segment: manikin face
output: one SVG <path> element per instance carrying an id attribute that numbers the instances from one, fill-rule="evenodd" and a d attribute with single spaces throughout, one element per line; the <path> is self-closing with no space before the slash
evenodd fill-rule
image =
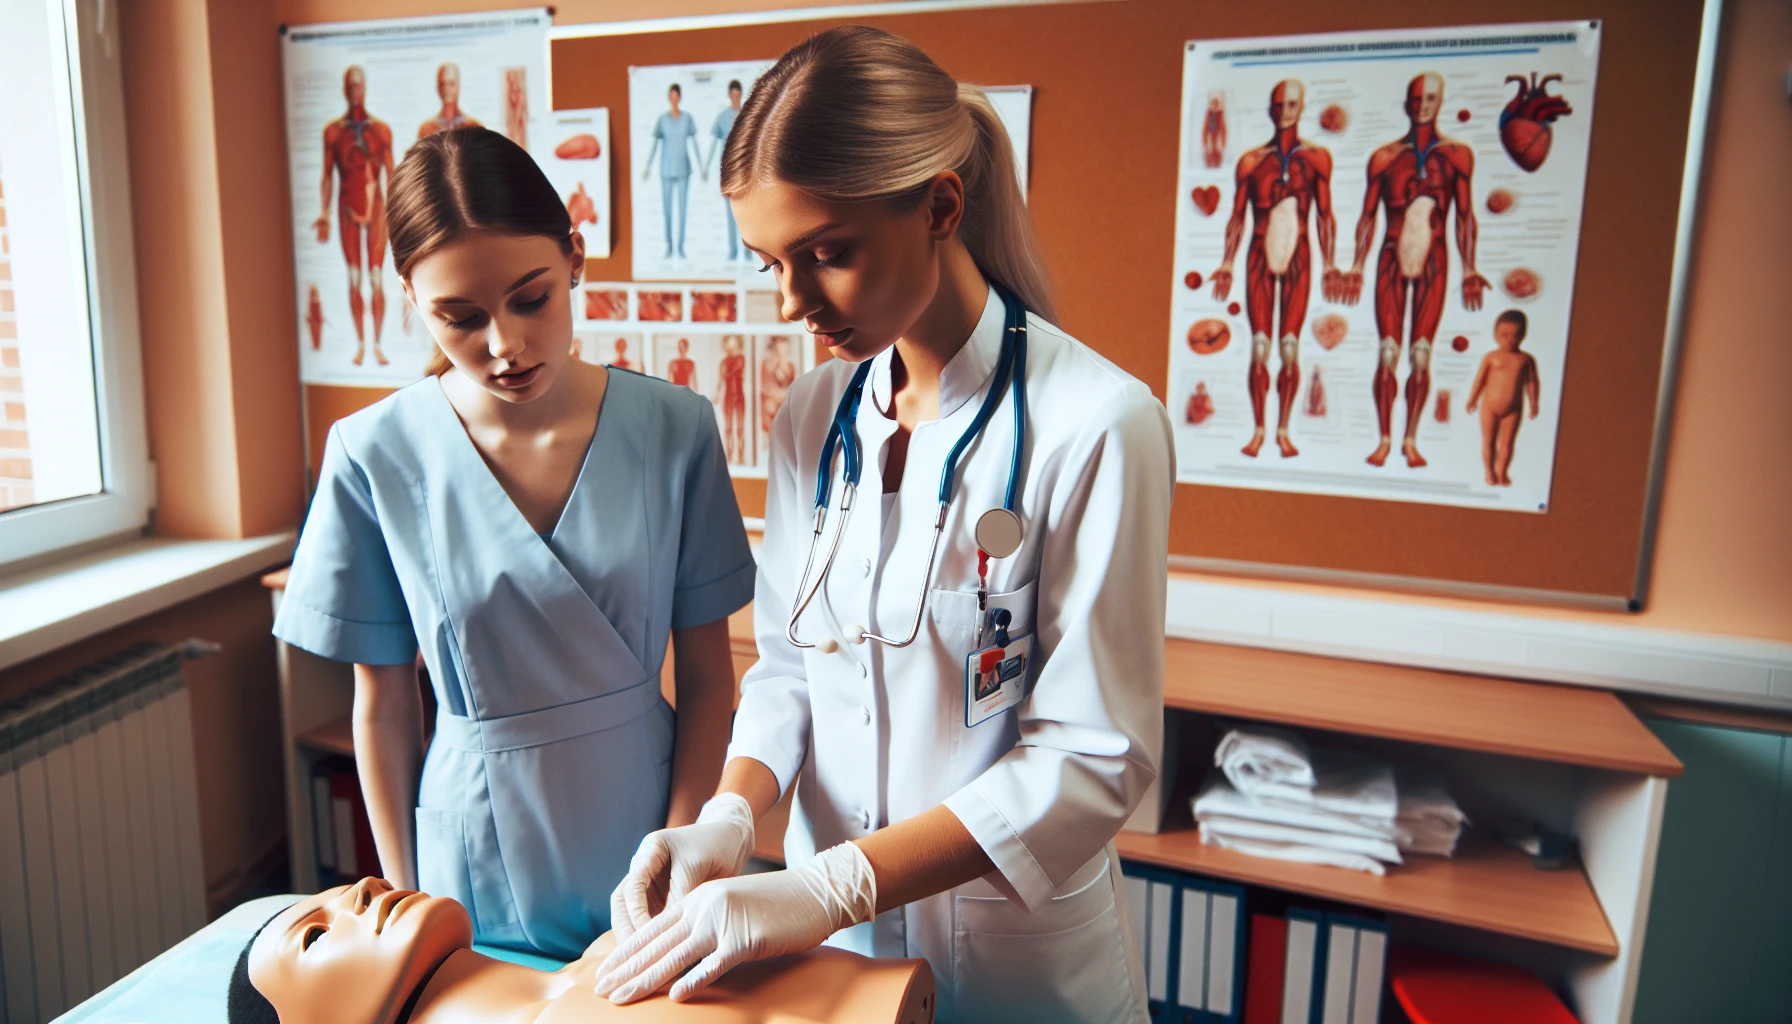
<path id="1" fill-rule="evenodd" d="M 745 246 L 762 260 L 780 292 L 781 313 L 786 320 L 800 322 L 837 357 L 853 363 L 875 357 L 905 334 L 928 308 L 938 290 L 941 271 L 940 248 L 956 233 L 963 209 L 963 187 L 956 174 L 947 170 L 935 178 L 930 196 L 906 214 L 883 202 L 834 203 L 822 201 L 781 182 L 757 184 L 730 201 Z"/>
<path id="2" fill-rule="evenodd" d="M 1501 349 L 1507 351 L 1517 351 L 1523 340 L 1518 324 L 1508 321 L 1497 321 L 1494 330 L 1496 342 Z"/>
<path id="3" fill-rule="evenodd" d="M 1416 124 L 1433 123 L 1443 102 L 1443 79 L 1434 73 L 1426 73 L 1412 79 L 1408 87 L 1404 108 L 1411 121 Z"/>
<path id="4" fill-rule="evenodd" d="M 438 69 L 437 84 L 438 95 L 444 104 L 458 104 L 460 85 L 460 71 L 455 63 L 445 63 Z"/>
<path id="5" fill-rule="evenodd" d="M 1269 116 L 1279 129 L 1288 129 L 1297 127 L 1304 109 L 1304 89 L 1300 81 L 1286 80 L 1277 84 L 1271 92 L 1269 107 Z"/>
<path id="6" fill-rule="evenodd" d="M 365 95 L 365 78 L 363 70 L 357 66 L 352 66 L 346 70 L 343 80 L 343 92 L 346 99 L 352 106 L 360 106 L 364 103 Z"/>
<path id="7" fill-rule="evenodd" d="M 343 1024 L 387 1024 L 396 1017 L 413 991 L 453 952 L 472 946 L 472 926 L 467 912 L 454 900 L 394 888 L 382 879 L 368 878 L 352 886 L 338 887 L 303 900 L 274 918 L 259 935 L 249 955 L 250 982 L 274 1006 L 284 1024 L 339 1022 Z"/>
<path id="8" fill-rule="evenodd" d="M 404 287 L 437 344 L 458 371 L 506 402 L 527 402 L 546 394 L 571 356 L 572 313 L 569 295 L 573 281 L 583 268 L 583 239 L 576 231 L 570 236 L 574 251 L 569 257 L 552 238 L 473 230 L 417 260 Z"/>

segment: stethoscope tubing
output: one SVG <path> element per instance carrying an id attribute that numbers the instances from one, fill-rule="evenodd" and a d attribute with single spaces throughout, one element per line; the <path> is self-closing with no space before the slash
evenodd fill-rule
<path id="1" fill-rule="evenodd" d="M 795 633 L 796 624 L 822 588 L 836 558 L 848 525 L 863 467 L 855 422 L 872 363 L 869 359 L 858 367 L 837 405 L 818 463 L 814 531 L 786 630 L 786 639 L 795 647 L 807 649 L 818 645 L 800 640 Z M 850 642 L 876 641 L 895 648 L 908 647 L 917 638 L 956 479 L 956 468 L 960 455 L 986 427 L 1005 390 L 1011 390 L 1014 407 L 1014 441 L 1003 507 L 1018 516 L 1016 502 L 1025 444 L 1025 381 L 1027 329 L 1025 307 L 1003 287 L 993 284 L 1004 303 L 1006 321 L 994 378 L 974 419 L 953 445 L 942 468 L 938 509 L 920 599 L 905 639 L 895 639 L 863 629 Z M 834 539 L 811 588 L 810 576 L 825 527 L 836 453 L 842 455 L 844 484 Z"/>

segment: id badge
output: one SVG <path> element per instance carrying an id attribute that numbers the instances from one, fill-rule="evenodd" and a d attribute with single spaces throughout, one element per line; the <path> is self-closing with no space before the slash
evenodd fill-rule
<path id="1" fill-rule="evenodd" d="M 1028 634 L 1010 640 L 1005 646 L 989 646 L 968 654 L 965 664 L 965 727 L 974 727 L 1019 704 L 1026 696 L 1032 637 Z"/>

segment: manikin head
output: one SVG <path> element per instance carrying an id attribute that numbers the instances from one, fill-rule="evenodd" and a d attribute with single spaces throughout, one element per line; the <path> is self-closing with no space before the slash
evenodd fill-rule
<path id="1" fill-rule="evenodd" d="M 425 371 L 432 376 L 457 370 L 505 402 L 525 403 L 548 393 L 571 358 L 572 318 L 570 295 L 583 269 L 583 242 L 554 188 L 528 153 L 501 133 L 470 126 L 433 134 L 415 142 L 390 179 L 386 219 L 395 270 L 438 347 Z"/>
<path id="2" fill-rule="evenodd" d="M 741 83 L 737 80 L 731 80 L 728 84 L 727 91 L 731 106 L 737 110 L 740 108 L 743 92 Z"/>
<path id="3" fill-rule="evenodd" d="M 681 88 L 677 83 L 673 83 L 669 88 L 668 93 L 668 101 L 672 112 L 675 116 L 678 111 L 682 96 L 682 92 Z"/>
<path id="4" fill-rule="evenodd" d="M 343 82 L 343 93 L 345 98 L 351 106 L 359 107 L 365 103 L 365 75 L 363 69 L 358 66 L 351 66 L 344 71 Z"/>
<path id="5" fill-rule="evenodd" d="M 1004 283 L 1034 312 L 1049 319 L 1055 312 L 1019 184 L 1008 134 L 982 90 L 957 82 L 912 43 L 879 29 L 858 25 L 824 31 L 787 51 L 746 98 L 722 156 L 721 181 L 747 250 L 761 259 L 779 289 L 781 318 L 803 324 L 837 356 L 853 363 L 874 357 L 903 337 L 933 305 L 944 275 L 963 267 L 967 254 L 984 276 Z"/>
<path id="6" fill-rule="evenodd" d="M 1413 124 L 1429 124 L 1434 122 L 1443 103 L 1443 78 L 1434 72 L 1426 72 L 1410 80 L 1403 108 Z"/>
<path id="7" fill-rule="evenodd" d="M 1508 352 L 1517 351 L 1528 333 L 1528 318 L 1524 312 L 1516 309 L 1508 309 L 1497 317 L 1494 328 L 1495 340 L 1500 349 Z"/>
<path id="8" fill-rule="evenodd" d="M 1268 112 L 1270 117 L 1279 130 L 1293 129 L 1297 127 L 1304 110 L 1304 85 L 1296 80 L 1288 79 L 1280 82 L 1271 90 Z"/>
<path id="9" fill-rule="evenodd" d="M 271 919 L 250 943 L 240 964 L 255 993 L 244 993 L 233 978 L 230 1000 L 230 1024 L 247 1024 L 255 1019 L 257 993 L 278 1015 L 279 1024 L 339 1022 L 343 1024 L 391 1024 L 449 955 L 472 946 L 472 926 L 467 912 L 457 901 L 394 888 L 382 879 L 366 878 L 355 884 L 328 890 L 300 901 Z"/>
<path id="10" fill-rule="evenodd" d="M 460 70 L 455 63 L 449 62 L 441 65 L 437 71 L 436 84 L 438 96 L 445 105 L 458 105 L 460 90 Z"/>

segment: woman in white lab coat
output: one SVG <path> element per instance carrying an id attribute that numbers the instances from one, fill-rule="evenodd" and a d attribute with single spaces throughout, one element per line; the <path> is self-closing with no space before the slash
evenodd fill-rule
<path id="1" fill-rule="evenodd" d="M 746 676 L 722 784 L 695 824 L 649 835 L 613 899 L 612 920 L 624 940 L 601 972 L 597 990 L 625 1003 L 666 987 L 683 999 L 738 962 L 830 943 L 875 956 L 925 956 L 939 981 L 940 1020 L 1144 1021 L 1147 1008 L 1112 839 L 1156 776 L 1161 741 L 1164 599 L 1173 460 L 1169 418 L 1144 385 L 1052 324 L 1053 306 L 1018 185 L 1008 137 L 981 89 L 959 85 L 909 42 L 876 29 L 826 31 L 790 51 L 757 83 L 728 140 L 721 174 L 744 241 L 777 283 L 786 317 L 803 323 L 838 357 L 796 382 L 775 424 L 755 610 L 760 661 Z M 1015 432 L 1011 391 L 959 459 L 937 562 L 929 570 L 942 468 L 991 389 L 1001 387 L 1005 302 L 998 285 L 1026 303 L 1025 443 L 1015 482 L 1024 542 L 988 565 L 987 606 L 1008 612 L 1010 637 L 1031 637 L 1030 691 L 988 720 L 967 728 L 967 657 L 980 647 L 978 517 L 1005 504 Z M 843 392 L 868 359 L 864 397 L 850 423 L 863 449 L 864 487 L 825 582 L 795 624 L 796 647 L 785 636 L 814 533 L 818 463 Z M 744 875 L 756 820 L 793 784 L 798 786 L 785 847 L 789 871 Z M 820 565 L 841 519 L 842 459 L 836 457 Z M 865 631 L 903 639 L 925 594 L 917 638 L 902 648 L 863 638 Z"/>

